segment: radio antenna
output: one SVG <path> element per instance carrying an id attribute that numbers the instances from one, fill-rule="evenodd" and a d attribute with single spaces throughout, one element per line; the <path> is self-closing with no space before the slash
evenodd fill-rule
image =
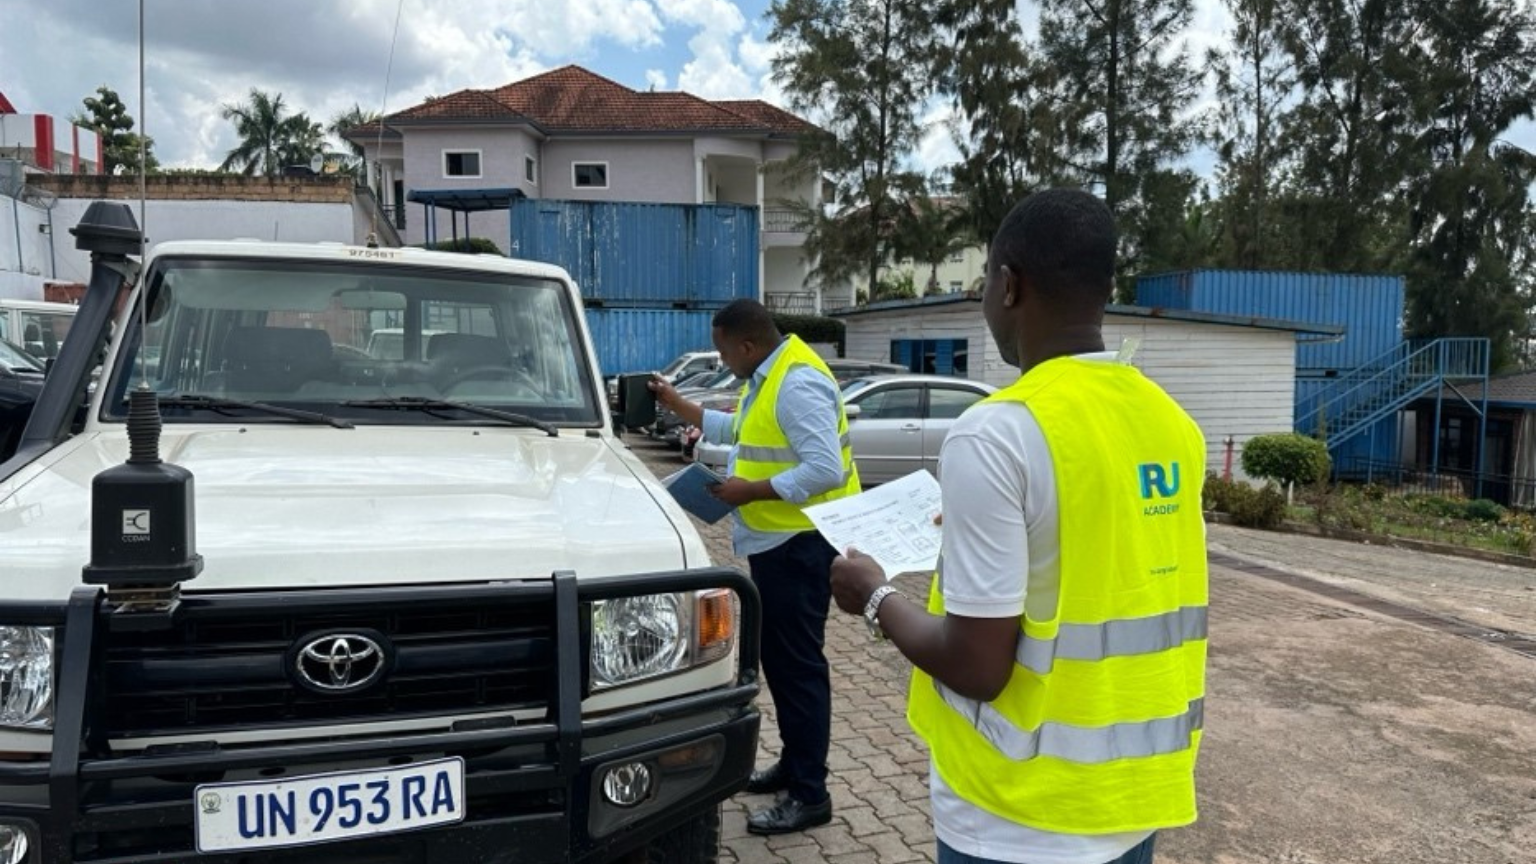
<path id="1" fill-rule="evenodd" d="M 404 0 L 397 0 L 397 11 L 386 68 L 381 108 L 379 113 L 374 166 L 377 167 L 381 159 L 384 128 L 384 118 L 386 114 L 393 60 L 397 42 L 400 22 L 403 10 Z M 377 244 L 379 211 L 382 207 L 383 189 L 379 188 L 373 209 L 372 228 L 368 240 L 368 245 L 373 246 Z M 373 179 L 373 170 L 368 170 L 369 180 Z M 395 206 L 400 207 L 402 202 L 394 201 Z M 380 171 L 378 180 L 382 181 L 382 172 Z"/>
<path id="2" fill-rule="evenodd" d="M 144 268 L 147 254 L 147 126 L 147 115 L 145 73 L 145 0 L 138 0 L 138 32 L 139 136 L 139 218 L 140 238 L 138 282 L 140 288 L 138 305 L 139 321 L 138 333 L 139 389 L 149 390 L 147 370 L 147 306 L 148 300 L 145 282 L 147 273 Z"/>

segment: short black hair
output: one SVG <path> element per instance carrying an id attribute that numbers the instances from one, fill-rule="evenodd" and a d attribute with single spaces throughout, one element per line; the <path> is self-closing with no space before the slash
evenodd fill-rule
<path id="1" fill-rule="evenodd" d="M 780 335 L 772 313 L 761 303 L 752 299 L 742 298 L 731 302 L 716 312 L 712 320 L 712 326 L 720 329 L 728 335 L 766 344 L 776 341 Z"/>
<path id="2" fill-rule="evenodd" d="M 1005 217 L 993 239 L 991 259 L 993 267 L 1005 265 L 1046 294 L 1060 300 L 1106 303 L 1112 293 L 1117 244 L 1117 234 L 1112 214 L 1105 202 L 1083 189 L 1053 188 L 1035 192 L 1016 205 Z"/>

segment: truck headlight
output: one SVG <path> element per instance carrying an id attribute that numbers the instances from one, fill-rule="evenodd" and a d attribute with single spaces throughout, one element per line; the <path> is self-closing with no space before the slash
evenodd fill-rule
<path id="1" fill-rule="evenodd" d="M 0 727 L 48 730 L 53 726 L 54 632 L 50 627 L 21 626 L 0 626 Z"/>
<path id="2" fill-rule="evenodd" d="M 650 679 L 715 661 L 727 655 L 734 645 L 738 616 L 733 592 L 725 590 L 633 596 L 596 601 L 592 608 L 591 680 L 594 691 Z"/>

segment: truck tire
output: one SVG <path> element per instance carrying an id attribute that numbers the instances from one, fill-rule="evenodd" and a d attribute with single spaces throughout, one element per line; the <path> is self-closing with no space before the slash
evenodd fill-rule
<path id="1" fill-rule="evenodd" d="M 718 859 L 721 823 L 721 808 L 718 804 L 714 809 L 660 836 L 625 859 L 626 864 L 714 864 Z"/>

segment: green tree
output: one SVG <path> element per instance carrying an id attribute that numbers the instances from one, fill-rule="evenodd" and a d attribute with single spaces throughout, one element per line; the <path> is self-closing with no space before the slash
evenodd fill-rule
<path id="1" fill-rule="evenodd" d="M 837 189 L 833 213 L 812 212 L 806 250 L 817 262 L 814 276 L 824 282 L 841 282 L 862 269 L 875 286 L 879 271 L 890 250 L 895 202 L 921 182 L 915 174 L 902 170 L 902 162 L 915 146 L 921 131 L 917 113 L 932 90 L 929 62 L 937 46 L 921 0 L 774 0 L 770 10 L 774 22 L 771 37 L 782 49 L 774 61 L 774 75 L 796 109 L 820 114 L 830 134 L 808 136 L 797 158 L 797 169 L 824 171 L 834 179 Z"/>
<path id="2" fill-rule="evenodd" d="M 86 111 L 71 118 L 73 123 L 94 130 L 102 137 L 103 151 L 102 172 L 109 175 L 118 173 L 137 174 L 140 167 L 141 143 L 144 149 L 146 171 L 154 171 L 159 167 L 153 152 L 154 140 L 132 132 L 135 122 L 116 92 L 104 84 L 95 90 L 96 95 L 86 97 L 83 101 Z"/>
<path id="3" fill-rule="evenodd" d="M 327 131 L 343 143 L 353 156 L 360 158 L 364 155 L 364 144 L 346 139 L 345 135 L 352 130 L 378 121 L 382 117 L 379 113 L 362 109 L 359 104 L 355 103 L 351 108 L 336 114 L 327 127 Z"/>
<path id="4" fill-rule="evenodd" d="M 896 260 L 911 260 L 928 266 L 930 272 L 923 292 L 935 292 L 938 287 L 938 268 L 944 261 L 979 244 L 971 232 L 969 216 L 954 198 L 935 199 L 924 193 L 909 198 L 900 204 L 896 214 L 892 250 Z"/>
<path id="5" fill-rule="evenodd" d="M 1451 0 L 1424 6 L 1420 38 L 1429 56 L 1421 105 L 1428 122 L 1414 141 L 1418 170 L 1409 183 L 1413 251 L 1408 281 L 1408 323 L 1411 331 L 1420 336 L 1470 335 L 1490 338 L 1495 370 L 1515 364 L 1517 340 L 1526 337 L 1533 299 L 1526 290 L 1531 274 L 1532 183 L 1536 183 L 1536 156 L 1499 140 L 1516 120 L 1536 113 L 1536 26 L 1530 13 L 1509 0 Z"/>
<path id="6" fill-rule="evenodd" d="M 1401 199 L 1412 156 L 1414 94 L 1422 73 L 1412 6 L 1399 0 L 1283 0 L 1282 13 L 1288 23 L 1283 35 L 1300 90 L 1299 100 L 1281 122 L 1283 145 L 1293 149 L 1280 201 L 1271 203 L 1287 235 L 1278 239 L 1284 264 L 1295 269 L 1371 272 L 1398 271 L 1404 263 L 1402 235 L 1406 211 Z"/>
<path id="7" fill-rule="evenodd" d="M 1220 160 L 1217 176 L 1223 199 L 1223 266 L 1261 270 L 1279 264 L 1273 242 L 1266 242 L 1271 231 L 1268 207 L 1287 153 L 1275 134 L 1282 114 L 1296 87 L 1294 64 L 1285 49 L 1286 23 L 1281 0 L 1224 0 L 1234 21 L 1227 50 L 1211 49 L 1206 64 L 1214 78 L 1217 101 L 1209 131 Z"/>
<path id="8" fill-rule="evenodd" d="M 1045 83 L 1055 102 L 1061 149 L 1057 151 L 1066 173 L 1102 190 L 1106 202 L 1118 218 L 1141 193 L 1143 182 L 1156 171 L 1188 153 L 1196 141 L 1199 125 L 1185 114 L 1201 90 L 1201 76 L 1177 41 L 1192 19 L 1192 0 L 1043 0 L 1040 28 L 1040 50 L 1046 63 L 1056 74 Z"/>
<path id="9" fill-rule="evenodd" d="M 1037 141 L 1048 138 L 1051 114 L 1045 101 L 1037 98 L 1042 71 L 1032 62 L 1033 50 L 1026 42 L 1014 0 L 940 0 L 932 5 L 933 19 L 942 36 L 932 64 L 936 82 L 951 101 L 956 117 L 954 137 L 962 158 L 949 169 L 953 189 L 963 200 L 971 235 L 988 244 L 1007 213 L 1053 171 L 1055 161 Z"/>
<path id="10" fill-rule="evenodd" d="M 359 181 L 368 182 L 369 178 L 363 176 L 365 148 L 363 143 L 350 140 L 345 137 L 349 131 L 380 121 L 382 114 L 362 109 L 359 104 L 354 103 L 352 107 L 335 115 L 326 129 L 333 136 L 344 143 L 349 155 L 343 158 L 345 165 Z"/>
<path id="11" fill-rule="evenodd" d="M 252 87 L 247 103 L 222 106 L 221 117 L 234 122 L 240 141 L 220 166 L 221 171 L 238 170 L 247 176 L 259 173 L 268 176 L 278 174 L 284 165 L 308 163 L 315 154 L 327 152 L 323 127 L 302 112 L 285 116 L 286 107 L 281 94 L 271 95 Z"/>

